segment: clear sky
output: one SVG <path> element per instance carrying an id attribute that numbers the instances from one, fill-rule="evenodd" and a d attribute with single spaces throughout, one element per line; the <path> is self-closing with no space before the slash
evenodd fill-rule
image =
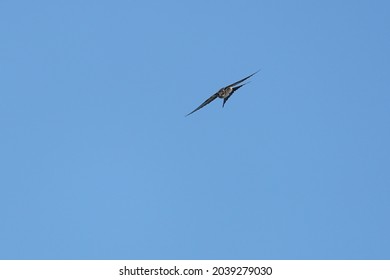
<path id="1" fill-rule="evenodd" d="M 210 1 L 206 0 L 188 1 L 20 1 L 2 0 L 0 4 L 0 204 L 0 259 L 390 259 L 390 1 Z M 258 70 L 262 69 L 222 107 L 222 100 L 218 99 L 190 116 L 186 115 L 219 89 Z"/>

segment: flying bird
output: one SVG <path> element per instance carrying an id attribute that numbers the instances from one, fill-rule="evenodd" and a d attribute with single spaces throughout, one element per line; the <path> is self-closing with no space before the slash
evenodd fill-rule
<path id="1" fill-rule="evenodd" d="M 222 106 L 223 108 L 228 99 L 232 96 L 234 92 L 249 82 L 240 85 L 238 85 L 251 77 L 256 74 L 259 70 L 254 73 L 234 83 L 222 88 L 217 92 L 210 97 L 194 110 L 186 115 L 187 116 L 188 116 L 193 113 L 207 105 L 213 101 L 218 97 L 223 99 L 223 102 Z"/>

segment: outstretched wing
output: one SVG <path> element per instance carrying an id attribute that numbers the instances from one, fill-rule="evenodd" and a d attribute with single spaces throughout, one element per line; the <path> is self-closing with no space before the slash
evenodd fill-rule
<path id="1" fill-rule="evenodd" d="M 234 83 L 227 86 L 225 87 L 232 87 L 248 79 L 260 71 L 259 69 L 258 71 L 257 71 L 254 73 Z"/>
<path id="2" fill-rule="evenodd" d="M 198 107 L 194 110 L 188 114 L 185 116 L 187 116 L 195 112 L 208 104 L 214 100 L 218 97 L 218 93 L 216 93 L 214 94 L 205 101 Z"/>

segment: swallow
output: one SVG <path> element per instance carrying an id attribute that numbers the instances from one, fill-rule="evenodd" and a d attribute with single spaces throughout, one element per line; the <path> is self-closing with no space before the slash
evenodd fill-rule
<path id="1" fill-rule="evenodd" d="M 218 97 L 223 99 L 223 103 L 222 106 L 223 108 L 228 99 L 232 96 L 234 92 L 249 82 L 239 85 L 239 84 L 245 81 L 261 70 L 259 70 L 254 73 L 238 81 L 220 89 L 219 91 L 214 94 L 205 101 L 198 107 L 194 110 L 186 115 L 187 116 L 188 116 L 193 113 L 207 105 L 213 101 Z"/>

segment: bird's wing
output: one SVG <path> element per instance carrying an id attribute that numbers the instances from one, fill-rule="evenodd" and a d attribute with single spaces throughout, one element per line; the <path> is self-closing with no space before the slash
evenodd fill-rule
<path id="1" fill-rule="evenodd" d="M 258 72 L 261 70 L 259 70 L 254 73 L 234 83 L 227 86 L 225 87 L 232 87 L 246 80 L 254 75 Z"/>
<path id="2" fill-rule="evenodd" d="M 218 93 L 216 93 L 214 94 L 205 101 L 198 107 L 194 110 L 188 114 L 185 116 L 187 116 L 195 112 L 208 104 L 214 100 L 218 97 Z"/>

